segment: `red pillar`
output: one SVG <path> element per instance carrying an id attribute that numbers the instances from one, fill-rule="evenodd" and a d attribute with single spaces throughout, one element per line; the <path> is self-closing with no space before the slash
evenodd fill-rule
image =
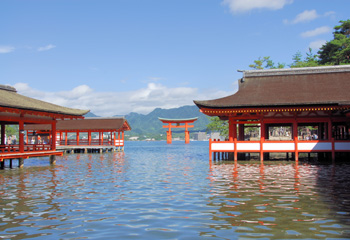
<path id="1" fill-rule="evenodd" d="M 23 120 L 20 120 L 19 123 L 19 152 L 23 153 L 24 151 L 24 124 Z"/>
<path id="2" fill-rule="evenodd" d="M 234 128 L 236 127 L 232 118 L 229 118 L 229 123 L 228 121 L 229 127 L 229 141 L 233 141 L 235 137 L 235 130 Z"/>
<path id="3" fill-rule="evenodd" d="M 331 141 L 332 145 L 332 152 L 331 150 L 332 156 L 332 161 L 335 161 L 335 142 L 334 138 L 332 134 L 332 123 L 331 119 L 329 119 L 328 124 L 328 139 Z"/>
<path id="4" fill-rule="evenodd" d="M 171 123 L 168 124 L 169 130 L 167 132 L 167 144 L 171 144 L 172 142 L 172 136 L 171 127 Z"/>
<path id="5" fill-rule="evenodd" d="M 76 134 L 76 140 L 78 146 L 79 144 L 79 133 L 81 132 L 77 131 Z"/>
<path id="6" fill-rule="evenodd" d="M 122 145 L 123 147 L 124 145 L 124 131 L 122 131 L 122 142 L 123 140 Z"/>
<path id="7" fill-rule="evenodd" d="M 88 145 L 91 145 L 91 131 L 88 131 Z"/>
<path id="8" fill-rule="evenodd" d="M 190 140 L 190 135 L 188 129 L 188 125 L 189 124 L 185 123 L 185 144 L 189 144 Z"/>
<path id="9" fill-rule="evenodd" d="M 57 134 L 56 129 L 56 120 L 52 122 L 51 129 L 52 129 L 51 134 L 52 134 L 51 139 L 52 140 L 51 143 L 51 148 L 52 150 L 56 150 L 56 139 L 57 135 L 55 134 Z"/>
<path id="10" fill-rule="evenodd" d="M 5 124 L 1 124 L 1 145 L 5 145 Z"/>
<path id="11" fill-rule="evenodd" d="M 260 145 L 260 160 L 262 163 L 264 159 L 262 158 L 264 158 L 263 154 L 264 156 L 263 148 L 263 144 L 265 140 L 266 136 L 265 124 L 262 120 L 260 126 L 261 130 L 261 134 Z"/>
<path id="12" fill-rule="evenodd" d="M 293 136 L 295 144 L 295 152 L 294 150 L 295 156 L 295 161 L 298 162 L 299 153 L 298 150 L 298 124 L 296 120 L 293 123 Z"/>

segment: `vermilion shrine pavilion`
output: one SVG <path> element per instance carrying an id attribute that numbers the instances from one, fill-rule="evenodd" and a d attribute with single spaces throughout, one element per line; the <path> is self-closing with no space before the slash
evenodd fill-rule
<path id="1" fill-rule="evenodd" d="M 56 128 L 57 135 L 56 140 L 56 147 L 59 149 L 72 152 L 77 151 L 85 151 L 83 152 L 91 151 L 116 150 L 124 150 L 124 131 L 128 131 L 132 129 L 125 118 L 119 117 L 101 118 L 97 117 L 95 118 L 89 118 L 73 120 L 61 120 L 57 121 Z M 50 137 L 51 125 L 45 124 L 47 125 L 42 124 L 38 125 L 30 124 L 32 125 L 26 125 L 24 129 L 27 130 L 28 141 L 38 141 L 39 136 L 41 140 Z"/>
<path id="2" fill-rule="evenodd" d="M 188 124 L 192 123 L 198 119 L 196 116 L 195 118 L 181 119 L 176 119 L 158 118 L 158 119 L 164 123 L 168 124 L 169 125 L 164 125 L 163 128 L 168 128 L 167 135 L 167 143 L 170 144 L 172 143 L 172 128 L 185 128 L 185 144 L 188 144 L 190 141 L 190 135 L 188 129 L 194 127 L 194 125 L 190 125 Z"/>
<path id="3" fill-rule="evenodd" d="M 242 71 L 244 76 L 239 80 L 239 89 L 235 94 L 215 100 L 194 101 L 203 113 L 209 116 L 217 116 L 223 120 L 228 120 L 229 128 L 229 135 L 227 141 L 220 141 L 210 140 L 209 145 L 210 159 L 217 153 L 225 153 L 223 157 L 237 160 L 241 153 L 258 153 L 261 161 L 269 158 L 270 154 L 277 153 L 285 153 L 288 159 L 290 154 L 297 162 L 299 158 L 299 153 L 317 153 L 318 157 L 323 156 L 335 160 L 337 156 L 350 152 L 350 65 L 336 66 L 305 68 Z"/>
<path id="4" fill-rule="evenodd" d="M 27 124 L 47 124 L 51 126 L 51 132 L 54 137 L 56 134 L 56 121 L 59 119 L 76 119 L 81 118 L 90 110 L 83 110 L 68 108 L 49 103 L 31 98 L 18 94 L 15 88 L 8 86 L 0 85 L 0 115 L 1 133 L 0 156 L 0 167 L 4 168 L 6 159 L 10 160 L 10 167 L 12 167 L 12 159 L 19 159 L 19 166 L 22 167 L 25 159 L 32 157 L 50 156 L 51 163 L 54 163 L 55 159 L 54 156 L 63 155 L 62 151 L 57 151 L 55 141 L 51 141 L 44 143 L 37 143 L 33 144 L 26 141 L 24 136 L 24 126 Z M 19 133 L 18 139 L 11 139 L 10 136 L 6 136 L 6 126 L 13 125 L 18 125 Z"/>

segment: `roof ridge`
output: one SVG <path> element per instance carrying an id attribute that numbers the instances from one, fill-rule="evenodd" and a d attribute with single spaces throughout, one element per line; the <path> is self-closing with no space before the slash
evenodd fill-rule
<path id="1" fill-rule="evenodd" d="M 3 90 L 15 92 L 17 92 L 16 88 L 12 87 L 12 86 L 0 84 L 0 89 Z"/>
<path id="2" fill-rule="evenodd" d="M 293 68 L 273 69 L 251 70 L 238 70 L 239 72 L 243 72 L 245 78 L 246 77 L 251 77 L 266 76 L 287 75 L 308 74 L 320 74 L 325 73 L 346 72 L 350 72 L 350 65 L 337 65 L 333 66 L 323 66 L 311 67 Z"/>

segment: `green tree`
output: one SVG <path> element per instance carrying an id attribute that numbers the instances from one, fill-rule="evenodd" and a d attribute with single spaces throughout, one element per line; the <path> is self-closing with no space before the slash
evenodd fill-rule
<path id="1" fill-rule="evenodd" d="M 226 138 L 228 137 L 228 121 L 222 120 L 221 121 L 219 117 L 215 116 L 216 117 L 209 117 L 209 121 L 210 121 L 208 125 L 207 126 L 207 131 L 218 132 L 220 132 L 220 135 Z"/>
<path id="2" fill-rule="evenodd" d="M 19 130 L 19 126 L 17 125 L 6 125 L 5 128 L 5 133 L 7 137 L 14 135 L 16 135 L 17 139 L 18 138 Z"/>
<path id="3" fill-rule="evenodd" d="M 341 25 L 335 26 L 334 29 L 335 30 L 333 33 L 334 39 L 328 42 L 322 46 L 318 52 L 319 56 L 319 63 L 322 65 L 331 65 L 350 64 L 350 19 L 349 19 L 345 21 L 340 21 Z"/>
<path id="4" fill-rule="evenodd" d="M 265 69 L 269 69 L 284 68 L 286 64 L 278 63 L 276 67 L 275 64 L 270 58 L 270 56 L 266 56 L 262 58 L 260 57 L 256 60 L 254 60 L 254 64 L 250 64 L 249 67 L 258 70 Z"/>
<path id="5" fill-rule="evenodd" d="M 306 56 L 304 60 L 302 60 L 302 56 L 303 57 L 300 51 L 299 51 L 294 55 L 293 56 L 292 61 L 293 59 L 293 63 L 289 66 L 292 68 L 305 67 L 311 67 L 318 66 L 319 64 L 318 59 L 318 55 L 313 53 L 311 48 L 309 48 L 309 50 L 306 54 Z"/>

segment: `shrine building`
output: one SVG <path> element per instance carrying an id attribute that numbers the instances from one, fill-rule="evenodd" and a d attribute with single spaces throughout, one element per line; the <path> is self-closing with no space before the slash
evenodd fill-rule
<path id="1" fill-rule="evenodd" d="M 261 161 L 271 158 L 275 153 L 298 161 L 300 155 L 315 155 L 334 160 L 344 155 L 350 156 L 350 65 L 343 65 L 339 66 L 332 66 L 305 68 L 254 70 L 241 71 L 243 76 L 239 81 L 239 89 L 234 95 L 212 100 L 193 101 L 199 108 L 201 112 L 209 116 L 217 116 L 222 120 L 228 120 L 229 135 L 225 141 L 209 140 L 209 146 L 210 160 L 221 152 L 222 158 L 235 160 L 248 154 L 256 154 Z"/>
<path id="2" fill-rule="evenodd" d="M 86 152 L 119 151 L 124 151 L 124 132 L 132 129 L 126 119 L 122 117 L 111 117 L 107 118 L 97 117 L 88 117 L 90 118 L 66 120 L 58 120 L 56 126 L 56 147 L 57 149 L 72 153 L 77 152 Z M 51 125 L 47 124 L 31 124 L 24 127 L 27 132 L 28 140 L 34 142 L 43 141 L 50 137 L 51 129 Z"/>
<path id="3" fill-rule="evenodd" d="M 83 115 L 89 112 L 89 110 L 84 110 L 68 108 L 60 106 L 28 97 L 18 94 L 15 88 L 8 86 L 0 85 L 0 118 L 1 132 L 0 155 L 0 167 L 4 168 L 5 164 L 5 160 L 8 160 L 11 168 L 13 159 L 18 159 L 19 167 L 23 167 L 24 159 L 27 159 L 31 157 L 37 157 L 50 156 L 51 163 L 55 163 L 55 156 L 63 155 L 62 151 L 57 151 L 55 141 L 49 141 L 45 143 L 32 144 L 26 140 L 24 128 L 25 124 L 47 124 L 51 126 L 51 133 L 54 137 L 56 134 L 56 120 L 77 119 L 83 118 Z M 17 128 L 19 133 L 11 136 L 6 136 L 6 127 L 10 126 L 13 126 Z"/>

